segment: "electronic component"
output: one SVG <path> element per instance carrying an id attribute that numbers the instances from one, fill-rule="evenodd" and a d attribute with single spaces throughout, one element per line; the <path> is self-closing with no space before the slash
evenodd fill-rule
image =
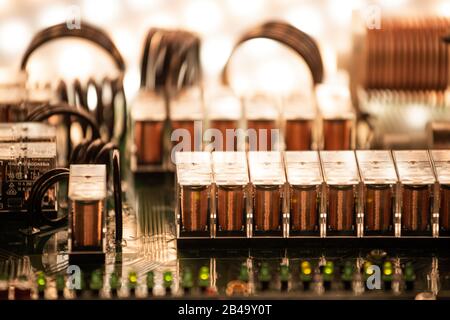
<path id="1" fill-rule="evenodd" d="M 317 123 L 316 119 L 317 113 L 310 98 L 302 95 L 291 95 L 283 100 L 283 106 L 282 110 L 285 123 L 284 133 L 286 150 L 298 151 L 315 149 L 317 143 L 316 139 Z"/>
<path id="2" fill-rule="evenodd" d="M 131 113 L 132 125 L 132 134 L 134 141 L 132 148 L 131 166 L 131 170 L 136 171 L 155 171 L 162 170 L 166 164 L 168 153 L 163 142 L 167 140 L 165 136 L 166 106 L 164 97 L 149 91 L 140 91 L 133 104 Z"/>
<path id="3" fill-rule="evenodd" d="M 349 150 L 355 148 L 355 126 L 356 116 L 351 103 L 349 89 L 343 86 L 333 85 L 327 85 L 323 84 L 316 87 L 316 94 L 318 106 L 322 117 L 322 140 L 323 150 Z"/>
<path id="4" fill-rule="evenodd" d="M 272 134 L 274 130 L 278 128 L 279 112 L 277 106 L 276 101 L 267 96 L 259 94 L 244 99 L 245 118 L 247 121 L 247 131 L 249 143 L 249 150 L 254 151 L 264 151 L 277 150 L 279 141 L 277 141 L 278 136 Z"/>
<path id="5" fill-rule="evenodd" d="M 212 152 L 213 177 L 215 188 L 215 209 L 217 222 L 212 223 L 216 226 L 215 230 L 216 236 L 229 235 L 235 235 L 246 236 L 246 225 L 251 225 L 251 220 L 247 221 L 247 214 L 249 210 L 249 182 L 246 156 L 245 152 Z"/>
<path id="6" fill-rule="evenodd" d="M 326 187 L 324 191 L 325 197 L 325 208 L 321 208 L 326 211 L 326 229 L 322 227 L 325 222 L 321 216 L 321 237 L 330 234 L 355 234 L 357 223 L 360 227 L 362 223 L 360 212 L 357 212 L 358 207 L 358 189 L 360 181 L 355 155 L 353 151 L 321 151 L 320 155 Z"/>
<path id="7" fill-rule="evenodd" d="M 262 152 L 250 151 L 248 157 L 250 180 L 252 185 L 253 209 L 253 235 L 282 235 L 287 230 L 283 230 L 283 213 L 284 207 L 283 202 L 285 198 L 285 176 L 283 164 L 280 152 L 270 151 Z"/>
<path id="8" fill-rule="evenodd" d="M 77 165 L 70 165 L 69 189 L 68 194 L 70 201 L 69 228 L 69 251 L 72 258 L 76 255 L 100 259 L 104 259 L 104 254 L 106 247 L 106 241 L 105 236 L 106 230 L 105 219 L 106 179 L 106 165 Z"/>
<path id="9" fill-rule="evenodd" d="M 176 197 L 177 201 L 176 214 L 178 227 L 177 232 L 178 237 L 189 236 L 197 236 L 210 237 L 210 215 L 212 196 L 211 196 L 213 177 L 212 178 L 211 155 L 209 152 L 177 152 L 175 157 L 176 159 L 176 174 L 177 178 Z"/>
<path id="10" fill-rule="evenodd" d="M 433 209 L 433 192 L 435 181 L 436 181 L 431 164 L 428 152 L 425 150 L 395 150 L 393 154 L 401 186 L 397 196 L 399 201 L 401 201 L 401 215 L 402 233 L 415 235 L 422 234 L 426 234 L 431 235 L 432 215 Z"/>
<path id="11" fill-rule="evenodd" d="M 364 208 L 364 234 L 371 235 L 393 234 L 394 230 L 394 222 L 398 231 L 401 225 L 399 212 L 396 212 L 396 192 L 397 176 L 391 153 L 386 150 L 357 150 L 356 154 L 363 187 L 363 191 L 361 195 Z"/>
<path id="12" fill-rule="evenodd" d="M 196 151 L 201 150 L 202 144 L 202 129 L 204 117 L 203 100 L 201 92 L 198 87 L 191 87 L 184 90 L 170 100 L 170 118 L 172 130 L 170 139 L 174 145 L 180 143 L 183 148 L 183 151 Z M 176 151 L 179 151 L 176 146 L 175 147 Z"/>
<path id="13" fill-rule="evenodd" d="M 219 141 L 217 139 L 213 141 L 215 149 L 218 151 L 224 150 L 225 151 L 235 151 L 244 149 L 244 140 L 238 138 L 235 130 L 239 129 L 240 121 L 242 114 L 241 102 L 233 93 L 228 90 L 222 89 L 222 90 L 210 96 L 206 101 L 207 107 L 207 114 L 209 125 L 208 124 L 209 129 L 218 130 L 221 134 L 223 139 Z"/>
<path id="14" fill-rule="evenodd" d="M 431 150 L 430 152 L 431 158 L 433 162 L 436 174 L 437 179 L 439 184 L 439 195 L 435 201 L 435 206 L 439 206 L 439 230 L 440 234 L 446 235 L 450 235 L 450 150 Z M 437 211 L 436 209 L 433 212 L 434 215 Z"/>
<path id="15" fill-rule="evenodd" d="M 47 171 L 55 167 L 56 159 L 56 144 L 53 142 L 25 142 L 21 143 L 0 143 L 0 212 L 25 212 L 27 208 L 26 203 L 34 181 Z M 50 210 L 54 211 L 56 206 L 55 189 L 51 188 L 47 193 L 44 199 L 44 209 Z"/>
<path id="16" fill-rule="evenodd" d="M 289 206 L 290 218 L 289 236 L 311 234 L 318 234 L 319 230 L 319 219 L 323 181 L 318 153 L 314 151 L 302 151 L 298 152 L 292 151 L 287 151 L 284 156 L 287 180 L 289 189 L 287 202 Z"/>

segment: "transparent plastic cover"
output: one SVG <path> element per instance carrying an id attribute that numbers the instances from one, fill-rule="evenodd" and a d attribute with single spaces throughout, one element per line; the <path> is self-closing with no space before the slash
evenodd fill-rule
<path id="1" fill-rule="evenodd" d="M 88 201 L 93 200 L 102 200 L 106 198 L 106 166 L 104 165 L 79 164 L 79 165 L 70 165 L 69 188 L 69 199 L 74 200 Z"/>
<path id="2" fill-rule="evenodd" d="M 245 152 L 213 152 L 212 154 L 214 182 L 218 185 L 244 185 L 249 182 L 247 166 L 247 161 Z"/>
<path id="3" fill-rule="evenodd" d="M 280 185 L 285 183 L 286 179 L 281 156 L 280 152 L 271 151 L 265 152 L 252 151 L 248 153 L 250 178 L 252 183 L 256 185 Z"/>
<path id="4" fill-rule="evenodd" d="M 321 151 L 320 154 L 324 171 L 324 178 L 327 184 L 334 185 L 353 185 L 359 183 L 359 177 L 357 165 L 355 155 L 353 151 Z"/>
<path id="5" fill-rule="evenodd" d="M 450 150 L 432 150 L 431 153 L 436 170 L 437 176 L 439 183 L 444 184 L 450 184 Z"/>
<path id="6" fill-rule="evenodd" d="M 177 152 L 175 156 L 176 158 L 176 168 L 178 184 L 188 186 L 210 185 L 212 182 L 212 173 L 211 154 L 208 152 Z"/>
<path id="7" fill-rule="evenodd" d="M 318 154 L 316 151 L 289 151 L 285 153 L 285 165 L 287 177 L 289 184 L 294 185 L 317 185 L 321 184 L 323 180 L 320 167 L 320 162 Z"/>
<path id="8" fill-rule="evenodd" d="M 132 112 L 132 119 L 136 121 L 162 121 L 166 119 L 166 110 L 165 101 L 163 97 L 152 92 L 153 91 L 140 91 L 135 99 L 133 103 Z"/>
<path id="9" fill-rule="evenodd" d="M 357 150 L 356 153 L 357 159 L 361 174 L 362 179 L 364 183 L 369 184 L 395 184 L 397 181 L 397 177 L 394 164 L 389 150 Z"/>
<path id="10" fill-rule="evenodd" d="M 435 182 L 435 179 L 428 154 L 426 150 L 397 150 L 393 152 L 394 158 L 398 171 L 399 176 L 401 183 L 406 184 L 431 184 Z"/>

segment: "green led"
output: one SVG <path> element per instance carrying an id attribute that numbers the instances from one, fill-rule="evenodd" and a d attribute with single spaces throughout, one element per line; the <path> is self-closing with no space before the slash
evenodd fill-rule
<path id="1" fill-rule="evenodd" d="M 334 266 L 333 262 L 329 261 L 327 261 L 323 269 L 323 277 L 324 281 L 331 281 L 333 277 L 334 273 Z"/>
<path id="2" fill-rule="evenodd" d="M 249 274 L 248 269 L 246 264 L 242 264 L 244 265 L 241 265 L 239 276 L 239 280 L 246 282 L 250 281 L 249 280 Z"/>
<path id="3" fill-rule="evenodd" d="M 343 281 L 351 281 L 353 278 L 353 266 L 351 262 L 349 261 L 347 261 L 344 266 L 341 277 Z"/>
<path id="4" fill-rule="evenodd" d="M 194 277 L 190 269 L 188 268 L 185 270 L 184 270 L 182 278 L 182 287 L 185 288 L 192 288 L 194 285 Z"/>
<path id="5" fill-rule="evenodd" d="M 269 282 L 271 279 L 271 274 L 269 266 L 267 263 L 262 263 L 261 266 L 259 273 L 259 281 L 264 282 Z"/>
<path id="6" fill-rule="evenodd" d="M 146 281 L 147 279 L 147 286 L 150 290 L 151 289 L 154 287 L 154 273 L 153 271 L 149 271 L 147 274 Z"/>
<path id="7" fill-rule="evenodd" d="M 393 267 L 391 262 L 390 261 L 386 261 L 383 265 L 383 279 L 384 281 L 388 281 L 392 280 L 393 271 Z"/>
<path id="8" fill-rule="evenodd" d="M 128 285 L 129 289 L 136 289 L 137 285 L 138 277 L 137 278 L 137 273 L 133 271 L 130 271 L 128 275 Z"/>
<path id="9" fill-rule="evenodd" d="M 415 280 L 416 279 L 416 275 L 415 274 L 414 269 L 411 263 L 407 263 L 404 270 L 404 277 L 405 281 L 411 282 Z"/>
<path id="10" fill-rule="evenodd" d="M 65 280 L 64 276 L 59 274 L 60 275 L 57 275 L 55 280 L 56 282 L 56 287 L 57 291 L 63 291 L 65 287 Z"/>
<path id="11" fill-rule="evenodd" d="M 285 282 L 289 280 L 290 276 L 289 266 L 284 264 L 280 266 L 280 281 Z"/>
<path id="12" fill-rule="evenodd" d="M 92 290 L 101 290 L 103 287 L 103 275 L 101 271 L 100 270 L 96 270 L 91 273 L 90 288 Z"/>
<path id="13" fill-rule="evenodd" d="M 39 291 L 41 292 L 45 290 L 47 282 L 46 279 L 45 274 L 42 272 L 38 272 L 36 280 L 37 286 Z"/>
<path id="14" fill-rule="evenodd" d="M 173 281 L 173 277 L 172 272 L 168 271 L 165 271 L 163 275 L 163 284 L 165 288 L 170 288 L 172 285 Z"/>
<path id="15" fill-rule="evenodd" d="M 201 287 L 205 287 L 209 286 L 210 274 L 209 268 L 207 266 L 203 266 L 200 268 L 199 275 L 199 281 L 198 285 Z"/>
<path id="16" fill-rule="evenodd" d="M 109 281 L 110 288 L 113 290 L 117 290 L 120 289 L 121 285 L 120 279 L 117 273 L 116 272 L 112 272 L 114 273 L 111 273 Z"/>

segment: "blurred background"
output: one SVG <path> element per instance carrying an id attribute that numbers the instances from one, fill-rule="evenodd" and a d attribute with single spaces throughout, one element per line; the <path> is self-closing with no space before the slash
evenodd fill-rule
<path id="1" fill-rule="evenodd" d="M 105 29 L 113 39 L 126 61 L 127 68 L 125 82 L 125 90 L 129 98 L 139 89 L 139 66 L 142 46 L 146 32 L 152 27 L 181 28 L 191 30 L 199 34 L 202 40 L 201 55 L 204 75 L 210 81 L 218 81 L 218 76 L 238 36 L 247 29 L 269 19 L 280 19 L 285 20 L 312 36 L 318 41 L 325 67 L 325 76 L 335 73 L 339 69 L 348 70 L 351 63 L 352 37 L 352 15 L 360 13 L 370 5 L 379 5 L 382 15 L 400 14 L 405 15 L 428 15 L 450 16 L 450 2 L 443 0 L 350 0 L 346 1 L 328 0 L 307 1 L 303 0 L 245 0 L 84 0 L 77 1 L 57 0 L 0 0 L 0 67 L 18 66 L 22 55 L 34 33 L 46 27 L 66 21 L 78 7 L 82 20 L 92 23 Z M 88 61 L 90 55 L 82 50 L 77 51 L 70 47 L 67 53 L 59 54 L 60 64 L 64 66 L 71 56 L 84 55 Z M 77 73 L 89 73 L 89 62 L 85 60 L 86 64 L 83 68 L 73 71 L 67 65 L 63 70 L 70 75 Z M 46 61 L 35 59 L 39 65 L 30 66 L 30 68 L 45 68 Z"/>

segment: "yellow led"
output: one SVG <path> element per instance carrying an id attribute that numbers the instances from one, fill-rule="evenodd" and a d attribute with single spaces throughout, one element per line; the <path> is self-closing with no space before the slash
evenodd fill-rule
<path id="1" fill-rule="evenodd" d="M 205 273 L 203 273 L 200 275 L 200 279 L 203 280 L 207 280 L 209 277 L 209 275 Z"/>
<path id="2" fill-rule="evenodd" d="M 384 269 L 384 274 L 388 276 L 391 275 L 392 275 L 392 269 L 391 268 L 388 268 Z"/>
<path id="3" fill-rule="evenodd" d="M 308 268 L 304 268 L 303 271 L 304 274 L 307 275 L 311 274 L 312 270 L 311 268 L 307 267 Z"/>
<path id="4" fill-rule="evenodd" d="M 310 263 L 307 261 L 303 261 L 305 262 L 302 262 L 301 266 L 302 268 L 306 268 L 310 266 Z"/>
<path id="5" fill-rule="evenodd" d="M 129 278 L 129 281 L 135 283 L 133 282 L 137 282 L 137 276 L 133 275 L 132 274 Z"/>

